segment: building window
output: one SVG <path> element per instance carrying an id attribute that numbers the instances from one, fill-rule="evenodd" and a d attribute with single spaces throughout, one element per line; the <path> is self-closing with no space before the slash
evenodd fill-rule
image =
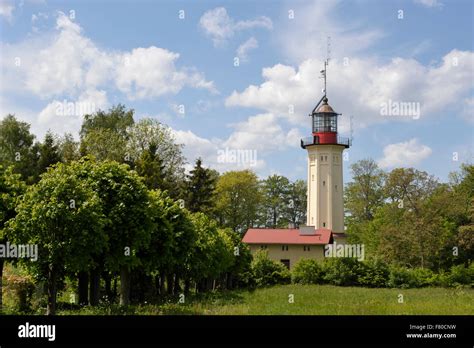
<path id="1" fill-rule="evenodd" d="M 335 191 L 337 191 L 337 185 L 335 185 Z"/>
<path id="2" fill-rule="evenodd" d="M 314 181 L 314 173 L 312 176 L 312 181 Z"/>
<path id="3" fill-rule="evenodd" d="M 288 251 L 288 245 L 282 245 L 282 251 Z"/>
<path id="4" fill-rule="evenodd" d="M 310 246 L 304 246 L 304 251 L 310 251 Z"/>
<path id="5" fill-rule="evenodd" d="M 323 156 L 321 156 L 321 161 L 323 161 Z"/>
<path id="6" fill-rule="evenodd" d="M 323 227 L 327 226 L 326 225 L 325 221 L 324 223 L 323 221 Z"/>
<path id="7" fill-rule="evenodd" d="M 325 156 L 325 161 L 327 161 L 327 156 Z"/>
<path id="8" fill-rule="evenodd" d="M 323 186 L 325 186 L 325 181 L 323 181 Z"/>
<path id="9" fill-rule="evenodd" d="M 262 245 L 261 244 L 260 249 L 267 249 L 267 245 Z"/>
<path id="10" fill-rule="evenodd" d="M 281 259 L 280 262 L 284 264 L 289 270 L 290 267 L 290 260 L 288 259 Z"/>

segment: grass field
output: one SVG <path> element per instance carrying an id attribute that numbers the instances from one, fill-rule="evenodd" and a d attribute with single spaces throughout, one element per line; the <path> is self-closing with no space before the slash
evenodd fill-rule
<path id="1" fill-rule="evenodd" d="M 151 315 L 181 314 L 210 315 L 382 315 L 436 315 L 474 314 L 474 289 L 423 288 L 419 289 L 374 289 L 350 287 L 340 287 L 325 285 L 286 285 L 266 288 L 253 291 L 232 291 L 208 294 L 204 296 L 187 298 L 184 304 L 179 304 L 175 300 L 159 305 L 145 304 L 124 309 L 117 306 L 111 306 L 94 308 L 86 307 L 79 310 L 59 310 L 58 315 L 91 314 L 128 314 Z M 289 294 L 294 295 L 294 303 L 289 303 Z M 399 294 L 403 295 L 403 303 L 399 303 Z"/>

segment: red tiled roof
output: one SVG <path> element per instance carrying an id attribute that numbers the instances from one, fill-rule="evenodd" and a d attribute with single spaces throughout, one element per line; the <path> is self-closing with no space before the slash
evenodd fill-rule
<path id="1" fill-rule="evenodd" d="M 299 229 L 276 229 L 254 228 L 250 228 L 246 233 L 243 239 L 243 242 L 249 244 L 324 244 L 328 244 L 331 236 L 331 230 L 327 229 L 318 229 L 314 235 L 301 235 Z"/>

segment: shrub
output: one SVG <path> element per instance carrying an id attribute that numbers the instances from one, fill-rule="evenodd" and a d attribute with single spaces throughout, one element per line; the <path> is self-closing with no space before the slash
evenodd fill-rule
<path id="1" fill-rule="evenodd" d="M 280 284 L 288 284 L 291 280 L 291 275 L 288 269 L 280 262 L 274 261 L 269 259 L 267 251 L 262 250 L 256 252 L 253 258 L 251 265 L 252 274 L 255 282 L 255 285 L 259 287 L 262 286 Z"/>
<path id="2" fill-rule="evenodd" d="M 399 288 L 408 288 L 417 287 L 417 283 L 411 271 L 405 267 L 393 266 L 390 268 L 389 285 L 390 287 Z"/>
<path id="3" fill-rule="evenodd" d="M 323 264 L 324 280 L 330 284 L 344 286 L 357 285 L 359 277 L 361 273 L 361 269 L 360 262 L 353 258 L 326 258 Z"/>
<path id="4" fill-rule="evenodd" d="M 388 283 L 389 279 L 390 272 L 388 266 L 384 262 L 377 260 L 369 260 L 360 264 L 360 268 L 359 275 L 357 281 L 358 285 L 375 288 L 386 287 Z"/>
<path id="5" fill-rule="evenodd" d="M 322 266 L 316 260 L 312 259 L 301 259 L 294 267 L 291 272 L 292 276 L 292 282 L 302 284 L 320 284 L 324 281 L 323 277 L 324 275 Z"/>
<path id="6" fill-rule="evenodd" d="M 474 264 L 471 264 L 468 268 L 463 265 L 451 266 L 450 272 L 447 276 L 447 286 L 469 285 L 473 286 L 474 276 Z"/>
<path id="7" fill-rule="evenodd" d="M 5 276 L 6 281 L 9 292 L 10 291 L 14 294 L 15 298 L 14 305 L 14 310 L 19 313 L 25 313 L 30 312 L 31 308 L 31 300 L 33 293 L 34 289 L 34 285 L 33 281 L 30 276 L 25 276 L 18 274 L 10 274 Z"/>
<path id="8" fill-rule="evenodd" d="M 438 285 L 440 281 L 438 275 L 434 274 L 431 270 L 418 268 L 414 269 L 410 269 L 403 267 L 393 266 L 390 270 L 389 285 L 390 287 L 405 288 L 415 288 L 436 285 Z"/>

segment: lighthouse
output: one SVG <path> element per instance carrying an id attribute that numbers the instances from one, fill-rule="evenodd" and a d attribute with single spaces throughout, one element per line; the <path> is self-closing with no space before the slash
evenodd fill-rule
<path id="1" fill-rule="evenodd" d="M 350 146 L 350 139 L 338 136 L 338 119 L 340 115 L 330 106 L 326 91 L 326 62 L 324 71 L 322 69 L 325 85 L 323 96 L 310 115 L 312 122 L 312 136 L 301 140 L 301 147 L 306 150 L 308 155 L 307 164 L 307 226 L 312 226 L 316 229 L 330 229 L 335 238 L 344 237 L 344 215 L 343 192 L 343 151 Z"/>
<path id="2" fill-rule="evenodd" d="M 308 152 L 307 167 L 307 220 L 306 226 L 290 226 L 286 228 L 249 228 L 245 234 L 242 241 L 248 245 L 252 254 L 260 250 L 266 250 L 270 259 L 281 262 L 290 269 L 301 259 L 315 259 L 322 260 L 326 255 L 326 246 L 345 243 L 343 197 L 343 151 L 350 146 L 350 139 L 338 136 L 338 119 L 340 115 L 330 106 L 326 91 L 326 69 L 328 61 L 325 61 L 325 68 L 322 72 L 324 79 L 324 94 L 310 114 L 312 122 L 312 136 L 301 140 L 301 147 Z"/>

